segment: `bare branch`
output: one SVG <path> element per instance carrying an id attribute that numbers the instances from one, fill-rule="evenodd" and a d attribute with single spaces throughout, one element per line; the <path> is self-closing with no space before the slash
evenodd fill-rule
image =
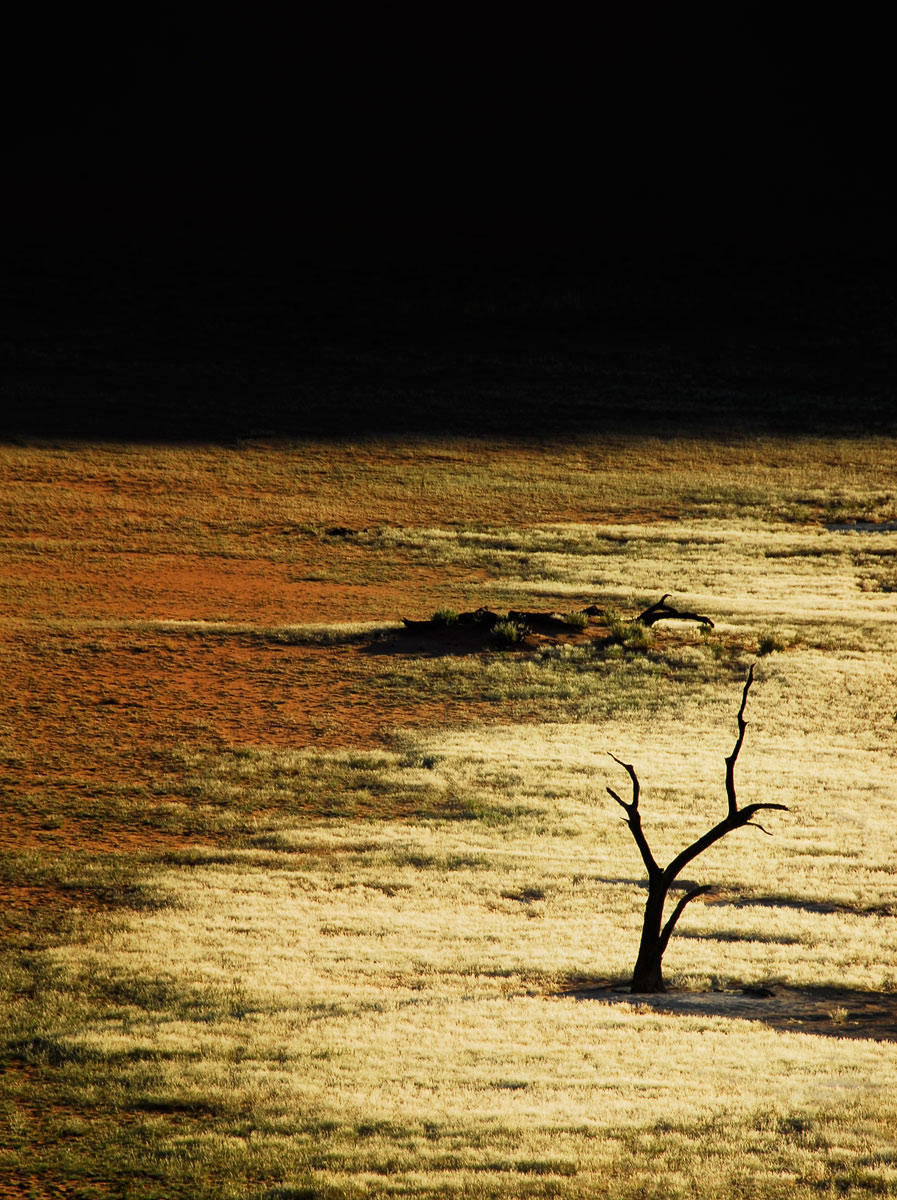
<path id="1" fill-rule="evenodd" d="M 752 823 L 752 819 L 756 813 L 762 810 L 772 810 L 789 811 L 787 806 L 775 803 L 764 802 L 752 804 L 723 819 L 673 859 L 664 872 L 668 885 L 673 882 L 686 865 L 723 837 L 734 830 Z"/>
<path id="2" fill-rule="evenodd" d="M 749 690 L 753 681 L 755 665 L 751 664 L 745 684 L 740 707 L 737 716 L 738 730 L 739 730 L 736 742 L 732 752 L 725 760 L 726 766 L 726 790 L 728 801 L 728 812 L 730 818 L 734 818 L 738 812 L 737 800 L 734 783 L 734 768 L 744 740 L 746 725 L 744 714 Z"/>
<path id="3" fill-rule="evenodd" d="M 625 802 L 614 790 L 606 786 L 606 790 L 611 797 L 622 807 L 628 812 L 631 810 L 631 805 Z"/>
<path id="4" fill-rule="evenodd" d="M 704 885 L 690 890 L 680 899 L 666 923 L 660 936 L 660 954 L 663 955 L 676 924 L 687 904 L 699 896 L 712 893 L 716 889 L 711 885 Z"/>
<path id="5" fill-rule="evenodd" d="M 606 788 L 609 793 L 628 813 L 626 821 L 631 831 L 648 873 L 649 880 L 659 879 L 661 875 L 661 870 L 654 858 L 642 828 L 638 805 L 640 793 L 640 784 L 633 766 L 625 763 L 616 756 L 609 752 L 611 758 L 626 770 L 632 782 L 632 791 L 633 797 L 631 803 L 624 802 L 610 787 Z"/>
<path id="6" fill-rule="evenodd" d="M 632 807 L 637 809 L 640 793 L 640 784 L 633 766 L 630 764 L 625 763 L 612 753 L 608 752 L 610 757 L 627 771 L 632 782 L 633 797 L 632 800 Z"/>
<path id="7" fill-rule="evenodd" d="M 710 628 L 714 628 L 714 622 L 707 617 L 696 613 L 681 611 L 666 603 L 670 594 L 665 594 L 661 600 L 644 611 L 635 619 L 635 623 L 639 623 L 645 626 L 650 627 L 658 621 L 665 619 L 685 620 L 698 622 Z"/>
<path id="8" fill-rule="evenodd" d="M 791 811 L 787 805 L 771 802 L 761 802 L 748 805 L 741 809 L 738 814 L 739 820 L 736 827 L 749 823 L 754 814 L 759 811 L 766 810 Z"/>

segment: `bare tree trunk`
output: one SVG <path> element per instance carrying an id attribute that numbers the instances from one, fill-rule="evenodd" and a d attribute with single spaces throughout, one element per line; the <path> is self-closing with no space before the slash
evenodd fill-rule
<path id="1" fill-rule="evenodd" d="M 660 993 L 665 991 L 662 971 L 661 926 L 664 906 L 666 898 L 666 890 L 659 881 L 655 884 L 649 883 L 649 893 L 645 908 L 640 945 L 631 982 L 631 992 L 636 993 Z"/>

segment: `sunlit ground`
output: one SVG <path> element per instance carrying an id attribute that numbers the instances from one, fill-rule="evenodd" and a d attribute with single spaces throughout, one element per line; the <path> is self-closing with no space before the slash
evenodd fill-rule
<path id="1" fill-rule="evenodd" d="M 178 676 L 178 647 L 248 637 L 248 658 L 279 638 L 292 654 L 391 632 L 399 615 L 423 615 L 449 600 L 567 610 L 595 602 L 630 617 L 663 593 L 712 617 L 716 628 L 660 627 L 647 645 L 423 657 L 358 655 L 359 670 L 386 713 L 428 704 L 432 721 L 334 746 L 239 736 L 239 723 L 154 732 L 159 757 L 132 763 L 132 791 L 103 799 L 112 820 L 143 831 L 130 852 L 96 855 L 76 836 L 99 786 L 72 767 L 92 746 L 66 745 L 55 775 L 25 732 L 29 711 L 11 704 L 2 733 L 8 764 L 35 776 L 30 797 L 9 800 L 12 821 L 53 803 L 54 841 L 7 839 L 6 886 L 51 885 L 80 901 L 53 926 L 11 918 L 5 966 L 4 1168 L 21 1194 L 46 1195 L 62 1181 L 73 1195 L 194 1196 L 763 1196 L 876 1195 L 897 1193 L 897 1041 L 852 1036 L 850 1012 L 835 999 L 827 1022 L 777 1024 L 741 1017 L 744 986 L 892 997 L 897 987 L 894 778 L 897 699 L 897 532 L 827 531 L 847 518 L 889 522 L 897 513 L 894 446 L 875 442 L 586 446 L 537 454 L 463 446 L 210 450 L 6 449 L 5 629 L 22 639 L 132 637 L 170 638 L 170 672 Z M 632 971 L 644 896 L 641 857 L 605 788 L 628 784 L 608 751 L 637 766 L 643 822 L 656 857 L 665 862 L 725 812 L 724 769 L 748 663 L 757 663 L 736 782 L 740 799 L 787 804 L 693 861 L 683 882 L 716 885 L 712 898 L 688 906 L 664 960 L 672 988 L 717 998 L 713 1007 L 666 1013 L 643 999 L 597 990 Z M 290 622 L 234 592 L 219 620 L 162 590 L 137 611 L 104 609 L 102 583 L 151 558 L 168 565 L 186 555 L 208 560 L 210 575 L 245 557 L 305 582 L 370 592 L 362 626 L 333 630 L 295 610 Z M 56 564 L 36 585 L 28 564 Z M 175 472 L 174 498 L 158 485 Z"/>

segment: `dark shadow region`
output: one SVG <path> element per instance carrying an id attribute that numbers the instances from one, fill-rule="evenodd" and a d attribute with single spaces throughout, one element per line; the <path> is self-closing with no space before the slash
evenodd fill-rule
<path id="1" fill-rule="evenodd" d="M 577 1001 L 637 1005 L 639 1011 L 687 1017 L 716 1018 L 758 1021 L 779 1030 L 829 1037 L 897 1041 L 897 994 L 829 987 L 796 987 L 777 983 L 741 986 L 704 992 L 688 992 L 671 988 L 665 994 L 633 995 L 626 981 L 571 981 L 555 994 Z"/>
<path id="2" fill-rule="evenodd" d="M 893 263 L 888 259 L 704 261 L 657 256 L 562 263 L 401 262 L 398 266 L 294 262 L 255 273 L 209 264 L 155 272 L 144 264 L 71 269 L 0 264 L 2 335 L 0 437 L 227 442 L 255 438 L 365 438 L 381 435 L 452 435 L 547 440 L 612 433 L 720 435 L 885 432 L 897 430 L 897 344 L 891 336 Z"/>

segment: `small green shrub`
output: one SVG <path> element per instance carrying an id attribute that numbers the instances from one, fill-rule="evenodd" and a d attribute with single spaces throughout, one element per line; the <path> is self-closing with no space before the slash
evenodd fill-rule
<path id="1" fill-rule="evenodd" d="M 623 644 L 626 638 L 630 623 L 615 615 L 608 615 L 607 626 L 612 641 L 617 644 Z"/>
<path id="2" fill-rule="evenodd" d="M 651 629 L 635 622 L 629 626 L 628 636 L 624 644 L 627 649 L 638 651 L 644 651 L 649 649 L 654 643 L 654 635 Z"/>
<path id="3" fill-rule="evenodd" d="M 437 764 L 438 760 L 436 756 L 431 754 L 424 754 L 413 751 L 409 751 L 402 755 L 399 761 L 399 765 L 403 768 L 410 769 L 419 769 L 434 770 Z"/>
<path id="4" fill-rule="evenodd" d="M 523 631 L 519 625 L 509 620 L 500 620 L 493 628 L 490 635 L 490 639 L 493 645 L 502 648 L 518 645 L 523 638 Z"/>
<path id="5" fill-rule="evenodd" d="M 612 643 L 634 651 L 640 651 L 647 650 L 653 643 L 653 633 L 651 629 L 636 622 L 628 622 L 616 616 L 611 616 L 608 621 L 608 628 Z"/>
<path id="6" fill-rule="evenodd" d="M 451 608 L 442 608 L 433 613 L 431 620 L 434 624 L 446 626 L 450 626 L 456 624 L 458 620 L 458 612 Z"/>
<path id="7" fill-rule="evenodd" d="M 767 633 L 760 637 L 757 649 L 757 653 L 758 657 L 766 656 L 774 652 L 778 652 L 784 650 L 784 644 L 775 634 Z"/>
<path id="8" fill-rule="evenodd" d="M 563 615 L 563 619 L 566 625 L 573 629 L 582 630 L 586 628 L 588 624 L 588 617 L 584 612 L 574 611 Z"/>
<path id="9" fill-rule="evenodd" d="M 619 620 L 619 613 L 614 609 L 603 609 L 596 615 L 595 619 L 600 626 L 609 627 L 615 620 Z"/>

